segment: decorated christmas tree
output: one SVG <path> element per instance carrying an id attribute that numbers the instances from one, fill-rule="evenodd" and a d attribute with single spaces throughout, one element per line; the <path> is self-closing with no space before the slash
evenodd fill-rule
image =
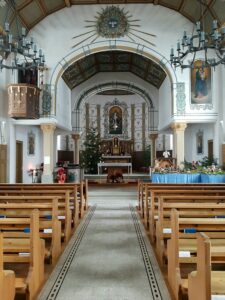
<path id="1" fill-rule="evenodd" d="M 97 164 L 100 162 L 102 153 L 101 154 L 101 149 L 100 144 L 101 142 L 99 134 L 98 134 L 96 129 L 92 128 L 87 132 L 85 143 L 84 141 L 84 144 L 85 150 L 82 151 L 81 156 L 81 165 L 85 172 L 85 173 L 92 174 L 96 174 L 97 172 Z"/>

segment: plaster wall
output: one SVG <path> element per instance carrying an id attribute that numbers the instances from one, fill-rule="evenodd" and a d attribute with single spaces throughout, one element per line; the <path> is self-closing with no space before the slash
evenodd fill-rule
<path id="1" fill-rule="evenodd" d="M 43 149 L 42 144 L 43 146 L 42 133 L 40 127 L 36 126 L 23 126 L 17 125 L 15 128 L 15 136 L 16 140 L 24 142 L 23 143 L 23 183 L 31 183 L 32 181 L 32 177 L 28 175 L 28 170 L 30 169 L 39 168 L 41 163 L 43 163 Z M 33 155 L 28 155 L 28 134 L 29 132 L 33 132 L 35 136 L 35 154 Z M 16 155 L 16 153 L 14 150 L 14 155 Z M 15 164 L 14 167 L 15 169 Z"/>
<path id="2" fill-rule="evenodd" d="M 172 101 L 171 103 L 172 96 L 171 83 L 167 75 L 159 90 L 159 130 L 160 130 L 167 126 L 171 122 L 172 110 Z"/>
<path id="3" fill-rule="evenodd" d="M 56 114 L 57 120 L 60 125 L 66 129 L 71 130 L 71 91 L 65 83 L 63 79 L 61 77 L 60 79 L 57 86 L 57 97 L 56 110 Z"/>
<path id="4" fill-rule="evenodd" d="M 190 162 L 194 160 L 195 161 L 201 160 L 203 157 L 208 156 L 208 140 L 213 140 L 214 138 L 214 124 L 208 124 L 201 123 L 197 124 L 188 124 L 188 125 L 185 131 L 185 151 L 184 156 L 186 161 Z M 204 132 L 203 133 L 203 154 L 197 154 L 197 133 L 200 131 Z M 215 152 L 213 156 L 217 159 L 219 158 L 218 157 Z"/>

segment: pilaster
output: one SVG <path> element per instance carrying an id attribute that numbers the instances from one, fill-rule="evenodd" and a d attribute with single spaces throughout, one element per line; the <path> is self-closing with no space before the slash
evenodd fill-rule
<path id="1" fill-rule="evenodd" d="M 42 183 L 52 183 L 53 181 L 53 162 L 54 152 L 53 154 L 54 148 L 54 131 L 56 127 L 56 125 L 54 124 L 41 124 L 41 126 L 40 126 L 43 132 L 43 146 L 44 164 L 44 168 L 42 178 Z"/>

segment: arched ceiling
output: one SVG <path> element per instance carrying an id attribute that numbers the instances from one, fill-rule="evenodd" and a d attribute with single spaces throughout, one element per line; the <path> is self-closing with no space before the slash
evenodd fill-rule
<path id="1" fill-rule="evenodd" d="M 166 76 L 165 71 L 157 64 L 151 60 L 134 53 L 127 52 L 121 51 L 107 51 L 105 52 L 101 52 L 90 55 L 76 62 L 66 69 L 62 77 L 71 90 L 72 89 L 93 76 L 99 72 L 130 72 L 132 73 L 158 88 L 160 87 Z"/>
<path id="2" fill-rule="evenodd" d="M 177 11 L 187 18 L 193 22 L 195 22 L 201 18 L 202 14 L 198 0 L 111 0 L 113 1 L 107 0 L 5 0 L 11 7 L 9 14 L 10 19 L 12 24 L 15 17 L 15 12 L 17 12 L 20 20 L 23 25 L 29 30 L 35 25 L 43 19 L 54 12 L 59 10 L 65 7 L 71 7 L 72 5 L 103 4 L 108 4 L 147 3 L 151 3 L 155 5 L 159 5 L 167 7 Z M 203 14 L 205 18 L 207 23 L 211 23 L 212 19 L 217 19 L 221 26 L 225 21 L 225 0 L 204 0 L 207 4 L 207 8 L 205 7 Z M 0 8 L 0 15 L 1 25 L 3 24 L 6 7 L 2 7 L 4 8 Z M 13 3 L 15 3 L 15 7 L 13 7 Z"/>

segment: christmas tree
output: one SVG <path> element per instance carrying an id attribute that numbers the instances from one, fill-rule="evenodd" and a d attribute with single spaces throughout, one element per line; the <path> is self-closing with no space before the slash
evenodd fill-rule
<path id="1" fill-rule="evenodd" d="M 96 165 L 100 162 L 102 153 L 101 152 L 101 142 L 100 137 L 96 130 L 97 129 L 92 128 L 87 132 L 86 137 L 86 139 L 84 143 L 85 150 L 81 152 L 81 165 L 85 172 L 85 173 L 92 174 L 96 174 L 98 169 Z"/>

